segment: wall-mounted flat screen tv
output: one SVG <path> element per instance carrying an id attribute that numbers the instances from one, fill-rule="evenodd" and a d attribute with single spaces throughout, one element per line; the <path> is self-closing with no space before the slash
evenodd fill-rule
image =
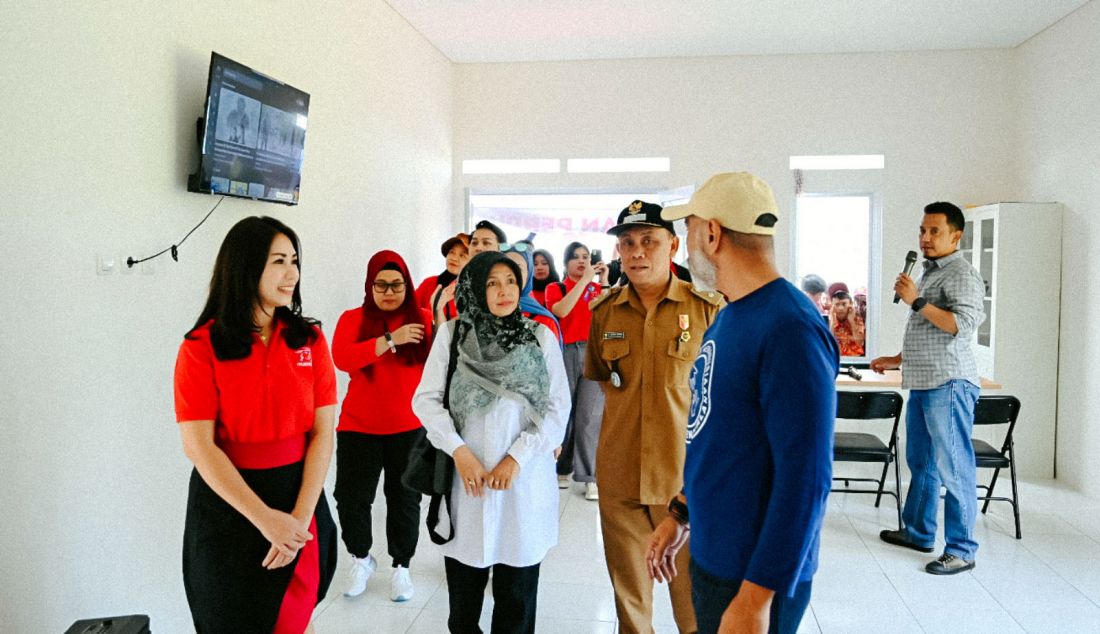
<path id="1" fill-rule="evenodd" d="M 189 190 L 296 205 L 299 200 L 301 170 L 310 96 L 306 93 L 214 52 L 211 58 L 205 116 L 200 125 L 200 158 L 198 172 L 189 179 Z"/>

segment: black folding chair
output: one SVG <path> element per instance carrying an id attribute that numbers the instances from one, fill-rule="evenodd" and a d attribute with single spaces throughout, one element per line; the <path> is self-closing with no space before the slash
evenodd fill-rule
<path id="1" fill-rule="evenodd" d="M 978 495 L 978 500 L 984 500 L 981 513 L 985 514 L 991 501 L 1005 501 L 1012 505 L 1015 523 L 1016 539 L 1022 539 L 1017 486 L 1013 432 L 1021 406 L 1020 400 L 1013 396 L 981 396 L 976 403 L 974 425 L 999 425 L 1008 424 L 1008 429 L 1000 450 L 982 440 L 972 439 L 977 467 L 994 469 L 989 486 L 979 484 L 976 488 L 985 490 L 985 495 Z M 998 497 L 993 495 L 1000 471 L 1005 468 L 1009 470 L 1012 489 L 1012 497 Z"/>
<path id="2" fill-rule="evenodd" d="M 838 391 L 837 396 L 837 420 L 893 420 L 887 444 L 876 434 L 856 432 L 836 432 L 834 439 L 834 462 L 845 462 L 883 463 L 882 475 L 877 479 L 834 476 L 833 481 L 844 481 L 844 488 L 833 488 L 831 492 L 876 494 L 875 508 L 879 507 L 883 494 L 894 496 L 896 504 L 899 530 L 901 526 L 900 475 L 898 461 L 898 428 L 904 400 L 899 393 L 887 391 Z M 891 462 L 895 471 L 895 490 L 887 490 L 884 485 Z M 849 489 L 850 482 L 860 482 L 875 483 L 876 489 Z"/>

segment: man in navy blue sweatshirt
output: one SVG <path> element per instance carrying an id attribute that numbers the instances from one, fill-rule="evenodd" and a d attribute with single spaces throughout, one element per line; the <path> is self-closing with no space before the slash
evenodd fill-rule
<path id="1" fill-rule="evenodd" d="M 693 602 L 700 632 L 796 632 L 810 598 L 812 578 L 816 572 L 821 524 L 832 476 L 833 431 L 836 409 L 835 379 L 839 363 L 838 345 L 807 296 L 779 275 L 774 259 L 773 237 L 779 213 L 771 188 L 748 172 L 712 176 L 684 206 L 665 208 L 664 219 L 687 218 L 689 265 L 696 281 L 721 291 L 728 301 L 706 333 L 691 375 L 693 397 L 689 418 L 683 493 L 670 500 L 670 515 L 654 531 L 646 561 L 652 578 L 663 582 L 677 574 L 673 558 L 691 536 Z"/>

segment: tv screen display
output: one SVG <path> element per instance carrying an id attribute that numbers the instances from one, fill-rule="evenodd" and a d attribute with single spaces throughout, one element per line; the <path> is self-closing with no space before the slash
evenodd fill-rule
<path id="1" fill-rule="evenodd" d="M 205 115 L 200 144 L 200 164 L 188 187 L 193 191 L 220 194 L 295 205 L 299 202 L 300 179 L 309 104 L 308 94 L 214 52 L 211 59 Z"/>

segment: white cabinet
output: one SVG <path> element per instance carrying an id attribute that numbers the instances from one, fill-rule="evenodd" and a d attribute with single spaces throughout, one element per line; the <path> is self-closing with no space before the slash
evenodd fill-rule
<path id="1" fill-rule="evenodd" d="M 1023 404 L 1015 433 L 1020 473 L 1025 477 L 1050 478 L 1054 476 L 1054 461 L 1057 397 L 1061 262 L 1061 205 L 1057 203 L 1029 203 L 1003 202 L 964 210 L 966 225 L 960 249 L 980 273 L 985 283 L 984 309 L 987 318 L 974 334 L 974 347 L 979 373 L 1004 385 L 1004 393 L 1017 396 Z"/>

